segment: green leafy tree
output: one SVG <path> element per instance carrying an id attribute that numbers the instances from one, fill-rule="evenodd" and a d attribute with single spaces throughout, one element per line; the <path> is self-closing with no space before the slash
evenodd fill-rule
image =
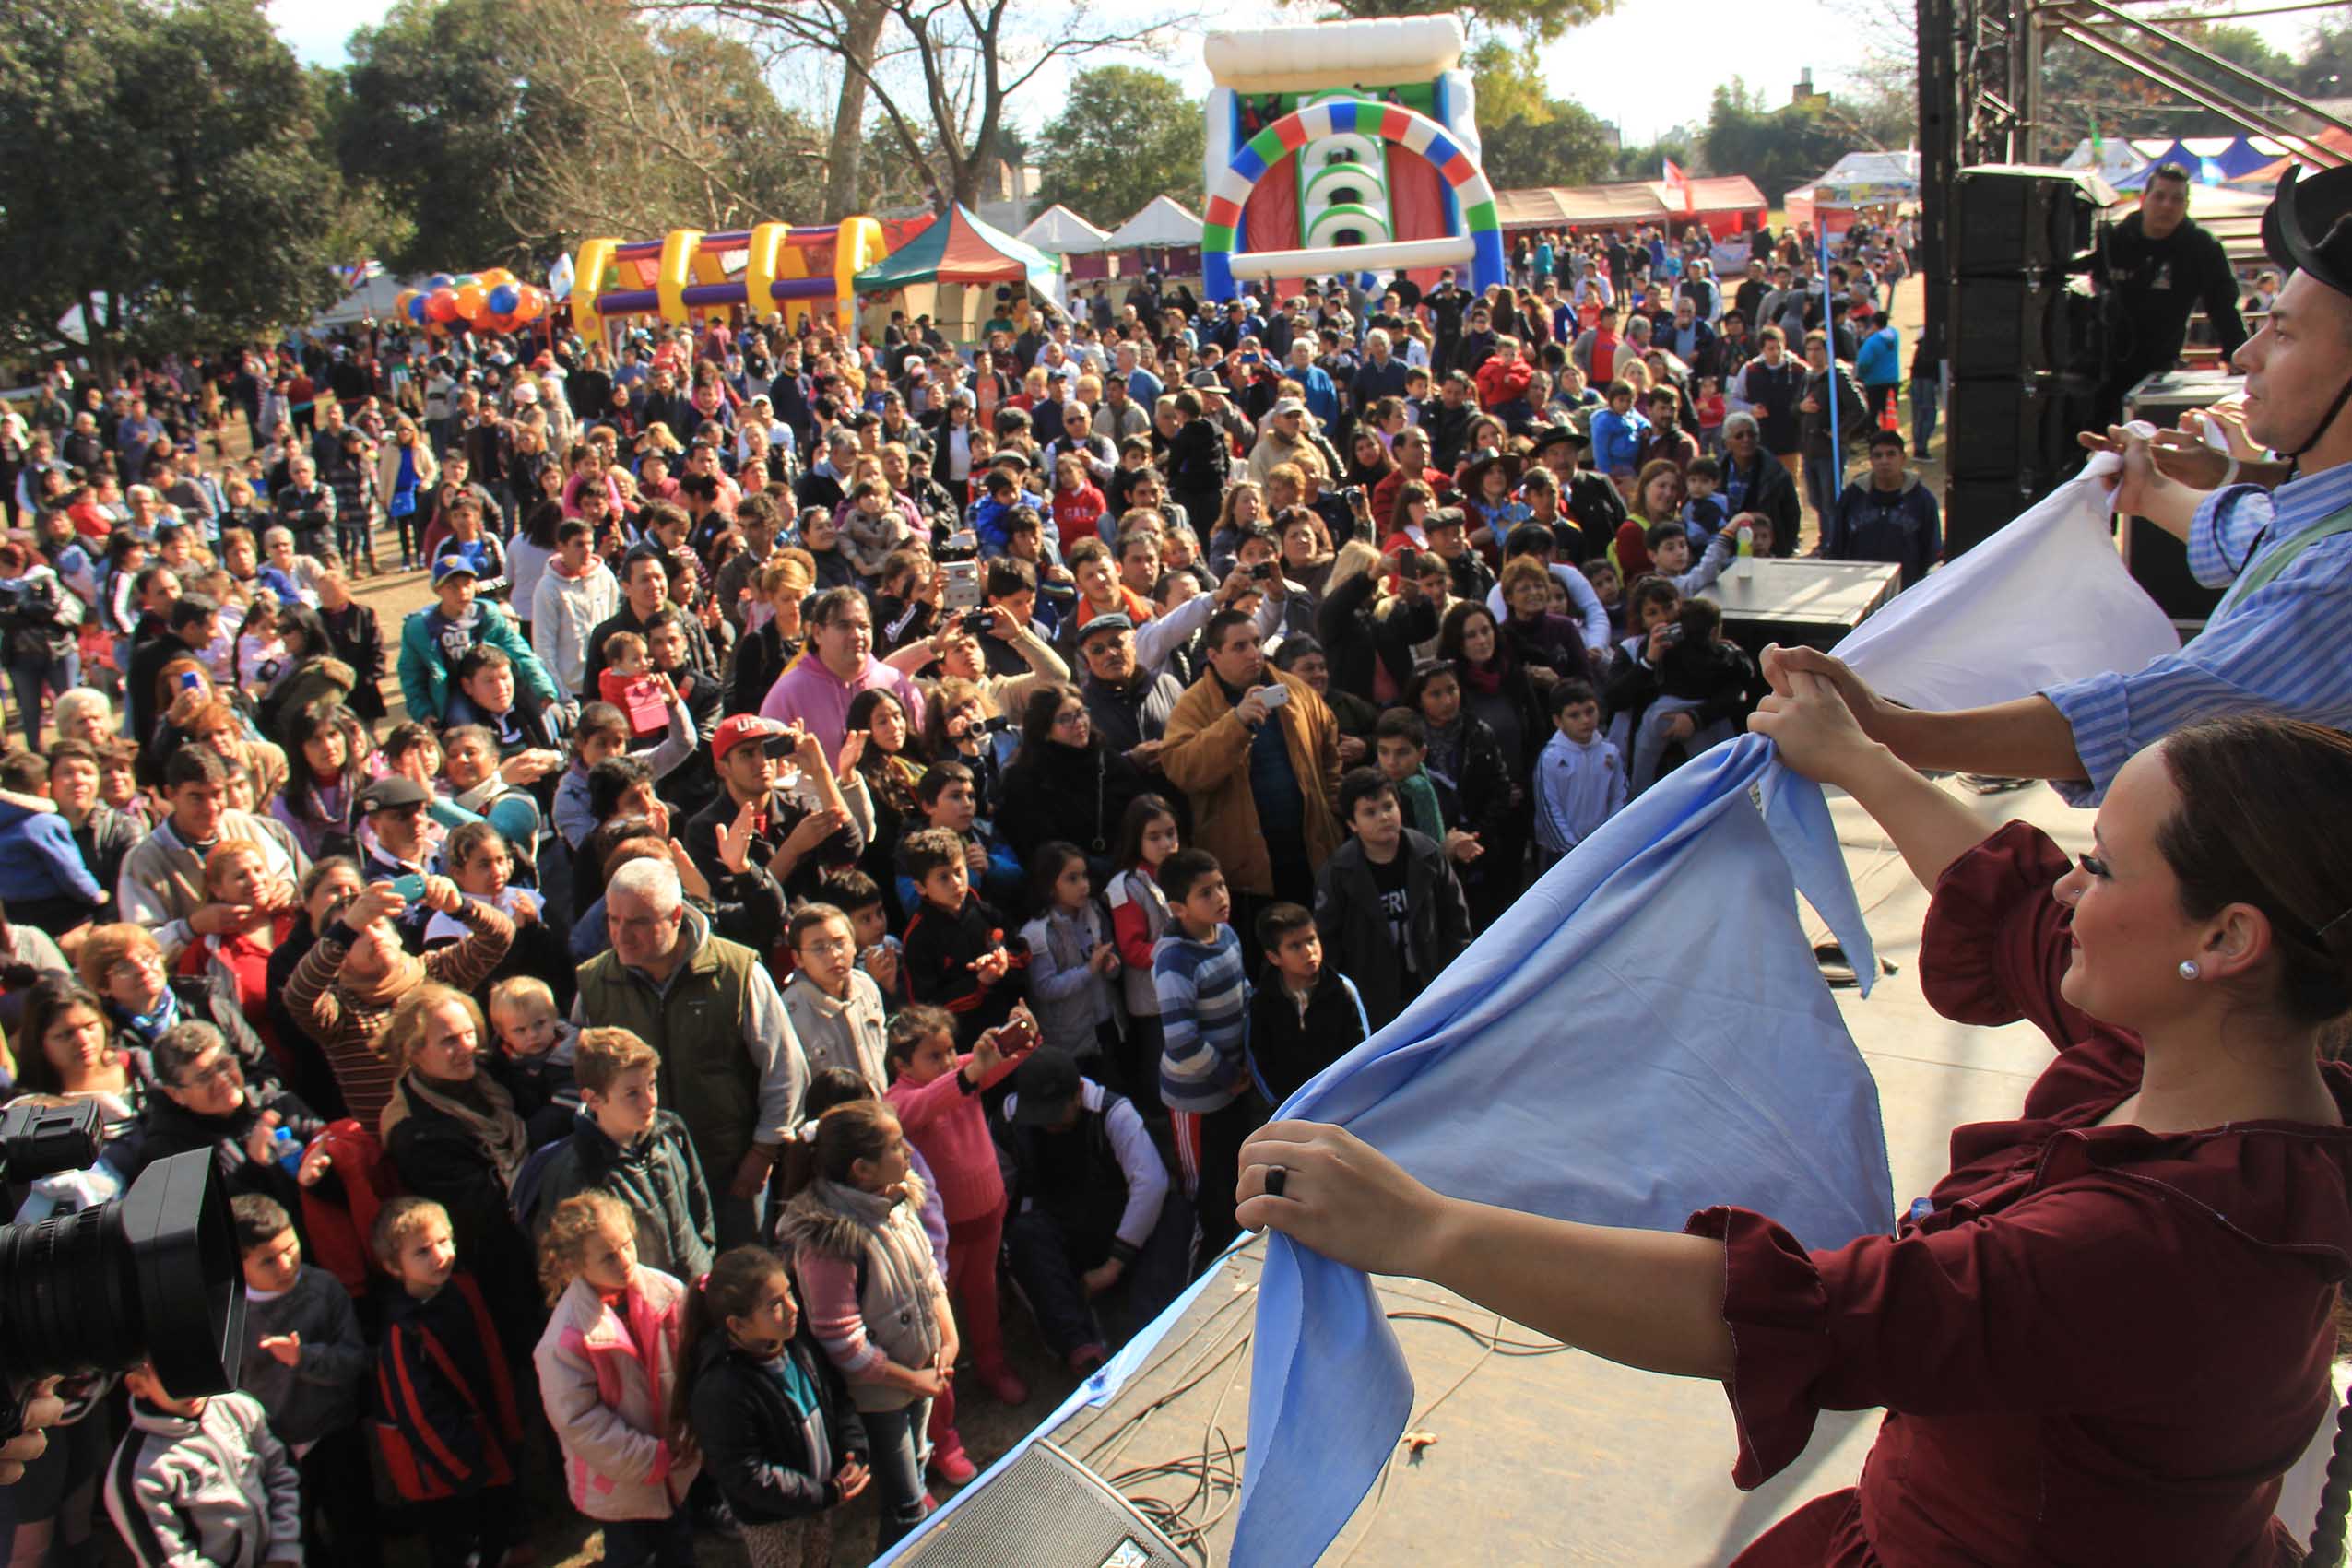
<path id="1" fill-rule="evenodd" d="M 520 267 L 596 233 L 637 238 L 684 226 L 718 230 L 772 218 L 808 222 L 822 203 L 824 144 L 814 125 L 778 104 L 759 57 L 740 41 L 690 25 L 653 25 L 621 6 L 550 0 L 403 0 L 378 27 L 354 35 L 346 104 L 337 117 L 337 143 L 347 172 L 369 184 L 399 220 L 386 262 L 402 272 L 469 269 L 501 262 Z"/>
<path id="2" fill-rule="evenodd" d="M 358 258 L 330 253 L 329 222 L 342 202 L 337 171 L 317 150 L 317 91 L 252 0 L 56 0 L 0 10 L 0 253 L 10 257 L 11 287 L 0 295 L 0 340 L 22 351 L 53 344 L 59 319 L 78 307 L 93 358 L 106 372 L 123 351 L 158 351 L 259 334 L 307 316 L 337 294 L 331 264 Z"/>
<path id="3" fill-rule="evenodd" d="M 1718 86 L 1713 93 L 1708 121 L 1699 143 L 1707 171 L 1720 174 L 1745 174 L 1771 199 L 1814 177 L 1860 143 L 1846 116 L 1833 112 L 1826 99 L 1796 103 L 1775 110 L 1766 108 L 1761 97 L 1736 77 L 1730 83 Z"/>
<path id="4" fill-rule="evenodd" d="M 1550 97 L 1547 79 L 1530 45 L 1516 46 L 1491 36 L 1475 46 L 1466 58 L 1475 87 L 1483 169 L 1497 190 L 1583 184 L 1607 179 L 1617 153 L 1609 129 L 1581 105 Z"/>
<path id="5" fill-rule="evenodd" d="M 1059 203 L 1105 228 L 1114 227 L 1163 193 L 1197 209 L 1201 198 L 1206 124 L 1196 96 L 1162 73 L 1129 65 L 1107 65 L 1082 71 L 1072 78 L 1061 112 L 1045 125 L 1037 151 L 1041 204 Z"/>
<path id="6" fill-rule="evenodd" d="M 550 240 L 513 150 L 522 137 L 566 132 L 585 137 L 585 124 L 544 127 L 550 108 L 532 102 L 533 44 L 527 34 L 533 6 L 490 0 L 402 0 L 377 27 L 359 29 L 349 40 L 349 103 L 337 125 L 342 168 L 384 193 L 387 203 L 410 219 L 408 242 L 384 259 L 396 271 L 461 270 L 519 258 L 517 241 Z"/>
<path id="7" fill-rule="evenodd" d="M 1479 0 L 1472 4 L 1459 4 L 1447 0 L 1337 0 L 1337 9 L 1346 18 L 1365 18 L 1441 14 L 1457 14 L 1493 31 L 1511 33 L 1536 41 L 1552 41 L 1577 26 L 1601 18 L 1614 8 L 1617 0 Z"/>

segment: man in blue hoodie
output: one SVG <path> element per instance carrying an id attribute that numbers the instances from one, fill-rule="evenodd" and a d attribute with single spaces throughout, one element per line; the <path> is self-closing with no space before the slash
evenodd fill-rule
<path id="1" fill-rule="evenodd" d="M 1869 474 L 1847 484 L 1825 524 L 1818 553 L 1826 560 L 1894 562 L 1902 566 L 1902 587 L 1909 588 L 1921 580 L 1943 554 L 1939 508 L 1932 493 L 1908 467 L 1905 438 L 1896 430 L 1877 430 L 1869 437 Z"/>
<path id="2" fill-rule="evenodd" d="M 45 798 L 49 765 L 33 752 L 11 751 L 0 756 L 0 902 L 10 918 L 58 937 L 94 917 L 107 905 L 111 896 L 85 864 L 66 819 Z"/>

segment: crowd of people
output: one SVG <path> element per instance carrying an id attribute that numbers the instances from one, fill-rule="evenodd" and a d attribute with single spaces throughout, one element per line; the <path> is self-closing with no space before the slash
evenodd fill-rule
<path id="1" fill-rule="evenodd" d="M 143 1562 L 179 1562 L 240 1532 L 246 1561 L 292 1560 L 305 1538 L 364 1565 L 400 1520 L 442 1564 L 526 1560 L 526 1456 L 557 1455 L 570 1506 L 602 1525 L 609 1562 L 688 1563 L 697 1528 L 739 1532 L 756 1564 L 828 1562 L 837 1508 L 870 1491 L 885 1547 L 975 1471 L 956 1432 L 959 1403 L 1028 1401 L 999 1321 L 1010 1291 L 1070 1375 L 1090 1373 L 1233 1239 L 1240 1145 L 1290 1093 L 1393 1019 L 1536 878 L 1665 772 L 1740 728 L 1766 686 L 1702 591 L 1740 556 L 1796 553 L 1810 501 L 1822 548 L 1925 574 L 1941 548 L 1893 418 L 1895 236 L 1852 235 L 1822 291 L 1809 239 L 1759 235 L 1731 277 L 1697 230 L 1539 238 L 1506 289 L 1317 287 L 1194 311 L 1153 278 L 1049 312 L 1009 298 L 968 351 L 902 315 L 873 343 L 725 321 L 540 343 L 386 327 L 131 368 L 112 386 L 59 365 L 25 411 L 0 416 L 16 534 L 0 546 L 0 616 L 23 748 L 0 755 L 8 1065 L 17 1096 L 102 1103 L 110 1142 L 99 1168 L 35 1184 L 27 1214 L 102 1201 L 160 1157 L 207 1149 L 234 1201 L 251 1306 L 243 1394 L 192 1400 L 152 1375 L 82 1380 L 36 1482 L 0 1494 L 17 1562 L 90 1541 L 94 1489 Z M 399 570 L 425 572 L 431 602 L 387 627 L 354 584 Z M 1872 468 L 1849 485 L 1826 433 L 1833 397 Z"/>

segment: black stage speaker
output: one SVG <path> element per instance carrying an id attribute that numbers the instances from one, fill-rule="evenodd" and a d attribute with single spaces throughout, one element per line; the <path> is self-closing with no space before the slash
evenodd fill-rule
<path id="1" fill-rule="evenodd" d="M 945 1518 L 909 1543 L 900 1561 L 928 1568 L 1191 1568 L 1192 1559 L 1182 1554 L 1156 1527 L 1104 1480 L 1049 1441 L 1040 1440 Z"/>
<path id="2" fill-rule="evenodd" d="M 1946 559 L 1956 557 L 2002 526 L 2078 469 L 2085 457 L 2075 439 L 2097 417 L 2103 335 L 2098 302 L 2087 278 L 2111 190 L 2095 173 L 2029 165 L 1979 165 L 1958 171 L 1951 188 L 1951 309 L 1946 357 L 1951 375 L 1947 451 Z"/>
<path id="3" fill-rule="evenodd" d="M 2037 486 L 2035 494 L 2044 494 L 2085 459 L 2075 437 L 2084 429 L 2095 405 L 2096 387 L 2088 376 L 2015 375 L 1955 381 L 1947 416 L 1953 434 L 1947 466 L 1954 477 L 2008 478 Z"/>
<path id="4" fill-rule="evenodd" d="M 1979 165 L 1960 170 L 1953 179 L 1951 236 L 1953 277 L 2013 277 L 2024 273 L 2087 271 L 2101 216 L 2116 195 L 2094 171 L 2030 165 Z"/>
<path id="5" fill-rule="evenodd" d="M 1963 277 L 1955 284 L 1948 356 L 1951 375 L 1959 380 L 2045 372 L 2095 373 L 2100 359 L 2101 317 L 2087 278 L 2057 279 L 2039 273 L 2001 277 Z"/>

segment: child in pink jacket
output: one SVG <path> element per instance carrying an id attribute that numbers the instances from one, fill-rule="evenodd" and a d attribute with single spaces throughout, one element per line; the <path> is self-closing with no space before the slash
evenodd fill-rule
<path id="1" fill-rule="evenodd" d="M 954 1050 L 956 1020 L 943 1008 L 918 1004 L 903 1008 L 890 1022 L 887 1051 L 893 1079 L 887 1095 L 910 1144 L 919 1150 L 936 1176 L 949 1232 L 947 1285 L 962 1320 L 963 1342 L 972 1349 L 976 1376 L 993 1396 L 1011 1406 L 1025 1402 L 1029 1392 L 1005 1362 L 999 1325 L 996 1273 L 1008 1203 L 981 1094 L 1007 1078 L 1039 1038 L 1035 1020 L 1022 1004 L 1003 1026 L 982 1033 L 972 1052 L 959 1056 Z M 952 1428 L 954 1400 L 951 1392 L 934 1402 L 933 1432 Z M 941 1456 L 933 1462 L 945 1473 L 955 1468 Z"/>
<path id="2" fill-rule="evenodd" d="M 604 1524 L 604 1560 L 617 1568 L 693 1568 L 692 1513 L 682 1505 L 701 1458 L 673 1422 L 686 1289 L 676 1278 L 635 1263 L 634 1225 L 628 1208 L 605 1192 L 577 1193 L 556 1207 L 541 1243 L 539 1267 L 553 1312 L 533 1355 L 547 1415 L 561 1449 L 569 1500 L 582 1514 Z"/>

